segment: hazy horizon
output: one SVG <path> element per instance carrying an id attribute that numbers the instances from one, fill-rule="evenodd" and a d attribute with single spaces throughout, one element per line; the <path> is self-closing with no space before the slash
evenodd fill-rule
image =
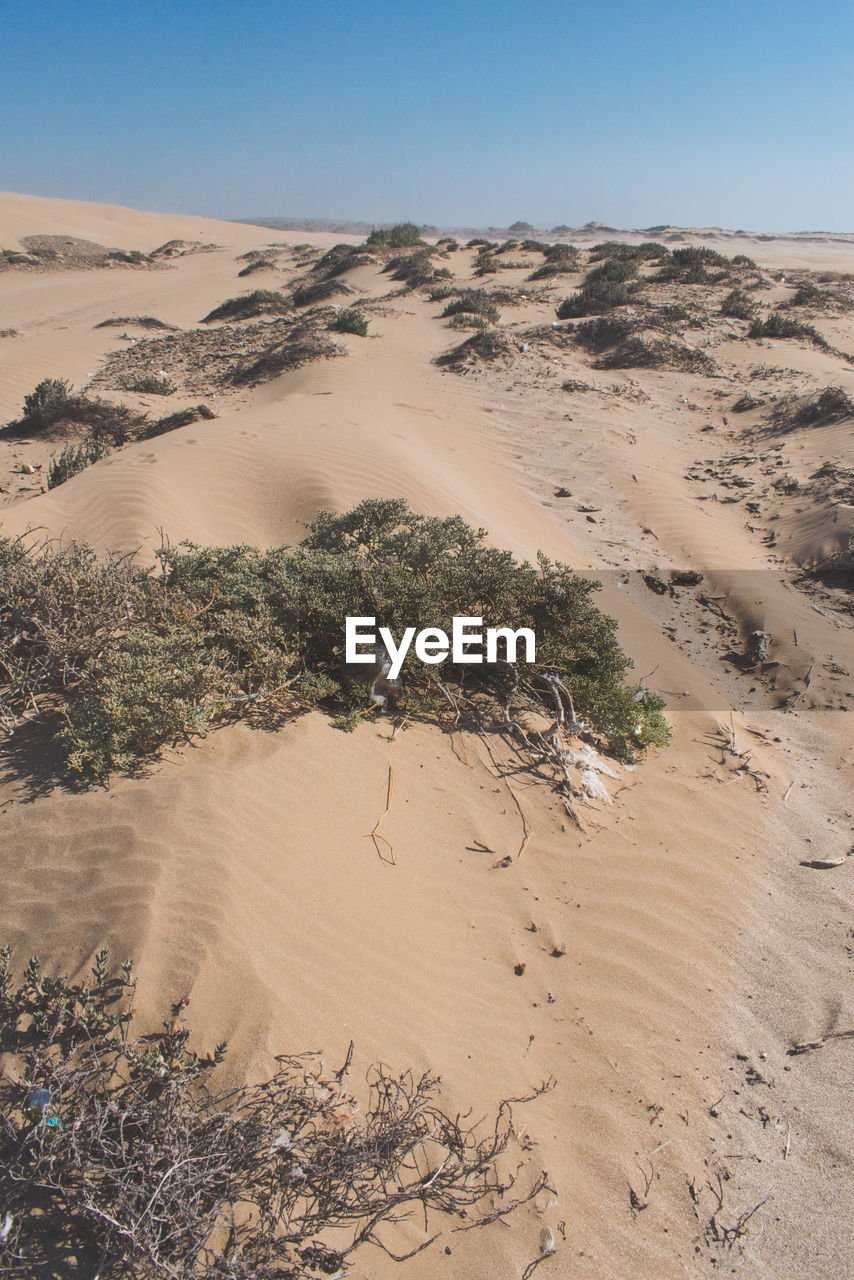
<path id="1" fill-rule="evenodd" d="M 725 2 L 713 11 L 673 0 L 652 10 L 647 5 L 548 0 L 533 7 L 479 0 L 460 7 L 441 2 L 429 9 L 381 0 L 368 10 L 329 0 L 313 6 L 259 0 L 238 10 L 220 0 L 200 9 L 187 3 L 151 3 L 133 15 L 97 0 L 83 8 L 35 0 L 24 24 L 7 33 L 0 102 L 22 125 L 2 142 L 2 186 L 9 190 L 224 218 L 280 217 L 385 223 L 412 217 L 436 226 L 581 225 L 592 220 L 623 229 L 663 225 L 844 232 L 854 228 L 854 174 L 847 164 L 854 100 L 848 65 L 854 36 L 854 15 L 848 6 L 821 0 L 808 11 L 788 0 L 764 12 Z"/>

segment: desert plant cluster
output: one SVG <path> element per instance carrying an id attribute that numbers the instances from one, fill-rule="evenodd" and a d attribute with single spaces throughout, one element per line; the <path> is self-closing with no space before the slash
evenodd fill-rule
<path id="1" fill-rule="evenodd" d="M 403 500 L 368 500 L 344 515 L 320 514 L 299 546 L 262 552 L 249 547 L 163 546 L 153 569 L 126 557 L 100 558 L 87 546 L 51 544 L 31 552 L 20 541 L 0 540 L 0 713 L 10 729 L 31 718 L 50 718 L 73 770 L 96 776 L 134 768 L 169 741 L 204 733 L 222 718 L 271 712 L 287 715 L 318 704 L 349 729 L 377 709 L 369 687 L 342 670 L 341 650 L 346 616 L 372 616 L 397 634 L 406 626 L 451 628 L 454 614 L 482 614 L 484 626 L 532 627 L 537 637 L 537 663 L 426 668 L 408 656 L 394 701 L 403 714 L 506 728 L 526 707 L 586 727 L 622 757 L 668 737 L 660 698 L 626 683 L 631 664 L 616 640 L 616 624 L 593 603 L 597 584 L 541 556 L 536 568 L 492 547 L 460 518 L 428 519 L 411 512 Z"/>
<path id="2" fill-rule="evenodd" d="M 353 1046 L 340 1070 L 330 1071 L 317 1053 L 278 1056 L 273 1074 L 258 1084 L 220 1084 L 217 1070 L 227 1053 L 224 1042 L 205 1054 L 192 1049 L 180 999 L 160 1027 L 145 1033 L 135 1027 L 136 979 L 128 962 L 111 977 L 106 950 L 97 955 L 90 974 L 78 981 L 46 973 L 35 956 L 16 981 L 9 947 L 0 950 L 0 1049 L 7 1064 L 0 1078 L 0 1273 L 14 1280 L 54 1277 L 112 1277 L 116 1280 L 188 1280 L 193 1276 L 231 1280 L 296 1280 L 345 1274 L 356 1251 L 371 1243 L 399 1260 L 429 1247 L 446 1223 L 465 1231 L 505 1217 L 547 1187 L 546 1174 L 511 1169 L 508 1148 L 515 1140 L 512 1105 L 529 1099 L 502 1102 L 491 1120 L 479 1122 L 445 1113 L 438 1104 L 436 1078 L 376 1065 L 368 1072 L 368 1102 L 364 1112 L 345 1086 Z M 419 1242 L 394 1253 L 394 1225 L 416 1215 L 423 1228 Z"/>

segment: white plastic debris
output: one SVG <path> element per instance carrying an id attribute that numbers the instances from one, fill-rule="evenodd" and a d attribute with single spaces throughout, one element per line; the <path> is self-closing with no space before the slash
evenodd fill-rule
<path id="1" fill-rule="evenodd" d="M 0 1242 L 5 1241 L 8 1237 L 11 1231 L 13 1224 L 13 1218 L 11 1214 L 7 1212 L 0 1227 Z"/>
<path id="2" fill-rule="evenodd" d="M 611 798 L 608 793 L 598 774 L 592 768 L 584 771 L 581 776 L 581 785 L 585 796 L 589 799 L 600 800 L 608 805 L 612 803 Z"/>
<path id="3" fill-rule="evenodd" d="M 569 761 L 572 765 L 581 769 L 590 770 L 596 773 L 602 773 L 613 779 L 618 779 L 618 774 L 611 769 L 593 747 L 587 744 L 582 744 L 578 747 L 569 748 L 566 753 Z"/>

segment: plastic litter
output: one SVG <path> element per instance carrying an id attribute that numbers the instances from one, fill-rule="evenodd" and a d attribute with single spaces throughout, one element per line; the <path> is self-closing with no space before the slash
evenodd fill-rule
<path id="1" fill-rule="evenodd" d="M 597 799 L 609 805 L 613 802 L 597 773 L 592 768 L 584 771 L 581 777 L 581 783 L 584 794 L 590 799 Z"/>
<path id="2" fill-rule="evenodd" d="M 25 1100 L 23 1109 L 31 1123 L 36 1124 L 40 1122 L 45 1118 L 44 1114 L 51 1101 L 50 1091 L 45 1088 L 37 1088 L 30 1091 Z"/>

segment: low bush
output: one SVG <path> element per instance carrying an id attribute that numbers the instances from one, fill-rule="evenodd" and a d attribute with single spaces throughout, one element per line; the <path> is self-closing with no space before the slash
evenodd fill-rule
<path id="1" fill-rule="evenodd" d="M 216 416 L 207 405 L 203 404 L 181 410 L 152 422 L 143 424 L 134 434 L 134 440 L 147 440 L 183 427 L 201 420 L 213 420 Z"/>
<path id="2" fill-rule="evenodd" d="M 66 445 L 58 456 L 52 459 L 48 467 L 47 486 L 49 490 L 58 486 L 90 465 L 100 460 L 111 452 L 111 446 L 102 440 L 86 439 L 78 445 Z"/>
<path id="3" fill-rule="evenodd" d="M 452 617 L 462 611 L 482 613 L 484 626 L 533 627 L 537 638 L 537 663 L 518 662 L 515 684 L 505 663 L 455 667 L 449 658 L 439 672 L 407 655 L 396 700 L 401 712 L 441 720 L 448 687 L 462 721 L 503 732 L 511 706 L 581 720 L 621 757 L 668 737 L 660 699 L 625 682 L 631 664 L 617 642 L 615 622 L 597 609 L 592 599 L 598 584 L 540 556 L 536 568 L 484 543 L 485 536 L 454 516 L 445 520 L 415 515 L 402 500 L 367 500 L 345 515 L 320 514 L 299 546 L 262 552 L 248 547 L 164 547 L 154 569 L 122 556 L 99 559 L 90 548 L 71 544 L 28 553 L 19 542 L 0 539 L 0 720 L 11 726 L 35 705 L 57 719 L 56 733 L 73 771 L 96 777 L 134 768 L 169 742 L 203 733 L 216 721 L 262 709 L 287 715 L 316 704 L 337 715 L 374 709 L 367 684 L 355 684 L 341 670 L 341 647 L 346 616 L 374 616 L 397 636 L 407 626 L 452 628 Z"/>
<path id="4" fill-rule="evenodd" d="M 601 282 L 616 283 L 624 283 L 638 279 L 638 269 L 637 262 L 631 257 L 611 257 L 606 259 L 589 271 L 585 279 L 585 284 L 592 284 Z"/>
<path id="5" fill-rule="evenodd" d="M 627 338 L 596 361 L 596 367 L 604 369 L 647 368 L 686 371 L 696 373 L 712 373 L 716 368 L 714 360 L 706 353 L 686 344 L 663 339 L 646 337 L 636 334 Z"/>
<path id="6" fill-rule="evenodd" d="M 592 315 L 601 315 L 616 307 L 628 305 L 635 300 L 640 287 L 640 281 L 633 281 L 626 283 L 600 279 L 596 279 L 587 283 L 574 295 L 565 299 L 559 306 L 556 313 L 559 320 Z"/>
<path id="7" fill-rule="evenodd" d="M 111 977 L 108 952 L 99 952 L 89 975 L 78 981 L 45 972 L 35 955 L 16 980 L 8 946 L 0 950 L 0 1051 L 7 1066 L 0 1078 L 0 1163 L 4 1176 L 0 1271 L 14 1280 L 80 1276 L 151 1280 L 204 1277 L 234 1280 L 316 1280 L 346 1272 L 355 1253 L 369 1241 L 395 1257 L 383 1239 L 384 1224 L 416 1219 L 408 1258 L 430 1245 L 443 1224 L 463 1222 L 462 1230 L 483 1226 L 527 1203 L 548 1187 L 547 1176 L 531 1167 L 511 1172 L 505 1152 L 514 1139 L 513 1107 L 538 1096 L 550 1086 L 542 1085 L 527 1098 L 502 1103 L 487 1123 L 445 1113 L 438 1104 L 438 1077 L 373 1066 L 367 1074 L 367 1106 L 363 1112 L 344 1084 L 354 1047 L 338 1072 L 328 1070 L 317 1053 L 277 1056 L 274 1074 L 257 1085 L 221 1084 L 217 1071 L 228 1050 L 223 1041 L 205 1055 L 190 1049 L 185 997 L 175 1002 L 160 1027 L 144 1035 L 135 1022 L 136 979 L 129 962 Z"/>
<path id="8" fill-rule="evenodd" d="M 364 246 L 357 246 L 346 243 L 341 243 L 334 246 L 321 257 L 311 268 L 311 275 L 319 275 L 322 279 L 329 280 L 334 279 L 350 270 L 376 261 L 375 256 L 365 252 Z"/>
<path id="9" fill-rule="evenodd" d="M 238 272 L 238 277 L 245 277 L 262 270 L 276 270 L 276 263 L 270 259 L 260 258 L 249 263 Z"/>
<path id="10" fill-rule="evenodd" d="M 456 329 L 486 329 L 489 325 L 489 321 L 485 315 L 474 313 L 459 312 L 452 315 L 449 321 L 449 327 Z"/>
<path id="11" fill-rule="evenodd" d="M 830 300 L 829 296 L 817 287 L 814 283 L 808 281 L 801 283 L 786 304 L 790 307 L 807 307 L 819 309 L 825 308 Z"/>
<path id="12" fill-rule="evenodd" d="M 176 385 L 164 376 L 153 374 L 148 374 L 127 380 L 124 384 L 124 389 L 130 391 L 142 394 L 172 395 L 176 390 Z"/>
<path id="13" fill-rule="evenodd" d="M 354 291 L 345 284 L 335 279 L 330 279 L 314 282 L 308 282 L 297 285 L 290 297 L 290 306 L 300 309 L 317 305 L 335 297 L 349 294 Z"/>
<path id="14" fill-rule="evenodd" d="M 95 330 L 107 327 L 121 327 L 128 326 L 172 332 L 177 331 L 177 326 L 167 323 L 148 315 L 136 315 L 138 316 L 116 317 L 107 319 L 94 326 Z"/>
<path id="15" fill-rule="evenodd" d="M 229 299 L 212 310 L 202 319 L 201 323 L 208 324 L 220 321 L 229 321 L 250 319 L 262 315 L 282 315 L 290 310 L 289 301 L 283 293 L 273 290 L 256 290 L 249 294 Z"/>
<path id="16" fill-rule="evenodd" d="M 574 244 L 560 243 L 556 243 L 544 247 L 543 251 L 545 259 L 548 263 L 577 263 L 579 259 L 580 255 L 578 248 Z"/>
<path id="17" fill-rule="evenodd" d="M 368 320 L 358 308 L 352 307 L 342 311 L 327 322 L 327 329 L 336 332 L 351 334 L 364 337 L 368 332 Z"/>
<path id="18" fill-rule="evenodd" d="M 590 261 L 595 262 L 607 259 L 613 259 L 635 261 L 661 260 L 669 256 L 670 250 L 662 244 L 652 241 L 645 242 L 636 245 L 620 242 L 606 241 L 594 245 L 591 251 Z"/>
<path id="19" fill-rule="evenodd" d="M 771 420 L 775 431 L 791 431 L 801 427 L 829 425 L 850 417 L 854 419 L 854 401 L 841 386 L 828 386 L 820 392 L 803 397 L 787 397 L 776 405 L 773 411 Z"/>
<path id="20" fill-rule="evenodd" d="M 449 317 L 461 313 L 482 315 L 488 322 L 499 323 L 501 313 L 483 290 L 462 290 L 455 298 L 448 302 L 442 313 L 443 318 Z"/>
<path id="21" fill-rule="evenodd" d="M 753 318 L 756 309 L 755 304 L 749 295 L 740 289 L 734 289 L 723 299 L 720 309 L 722 315 L 743 320 L 749 320 Z"/>
<path id="22" fill-rule="evenodd" d="M 452 274 L 448 268 L 435 266 L 432 256 L 433 250 L 425 248 L 412 253 L 402 254 L 392 258 L 384 269 L 395 280 L 405 283 L 409 289 L 425 287 L 438 280 L 451 278 Z"/>
<path id="23" fill-rule="evenodd" d="M 480 277 L 487 275 L 498 274 L 501 268 L 501 264 L 496 259 L 494 253 L 488 250 L 485 250 L 480 253 L 475 261 L 473 271 L 474 275 Z"/>
<path id="24" fill-rule="evenodd" d="M 450 350 L 436 357 L 435 362 L 439 367 L 447 367 L 459 372 L 466 372 L 471 365 L 479 363 L 494 364 L 499 362 L 510 363 L 518 352 L 518 346 L 505 332 L 489 328 L 472 336 Z"/>
<path id="25" fill-rule="evenodd" d="M 573 331 L 575 341 L 589 351 L 598 352 L 614 346 L 628 337 L 638 328 L 638 322 L 630 318 L 601 316 L 578 325 Z"/>
<path id="26" fill-rule="evenodd" d="M 528 278 L 531 281 L 537 281 L 561 275 L 574 274 L 578 269 L 578 262 L 574 259 L 547 261 L 533 271 Z"/>
<path id="27" fill-rule="evenodd" d="M 422 240 L 420 228 L 412 222 L 403 222 L 388 228 L 381 228 L 373 230 L 367 238 L 366 245 L 371 246 L 384 246 L 395 249 L 409 247 L 421 244 Z"/>
<path id="28" fill-rule="evenodd" d="M 661 281 L 671 281 L 692 284 L 703 284 L 714 283 L 718 277 L 709 272 L 708 267 L 718 267 L 722 272 L 731 265 L 730 260 L 715 250 L 702 246 L 690 246 L 673 250 L 669 257 L 654 278 Z"/>
<path id="29" fill-rule="evenodd" d="M 781 311 L 776 311 L 763 318 L 754 319 L 747 336 L 754 339 L 766 337 L 773 338 L 789 338 L 802 339 L 824 350 L 830 350 L 830 344 L 814 327 L 797 320 Z"/>
<path id="30" fill-rule="evenodd" d="M 145 419 L 145 415 L 128 408 L 82 394 L 75 394 L 67 381 L 58 379 L 44 379 L 25 397 L 22 417 L 5 425 L 3 434 L 11 436 L 38 435 L 68 426 L 86 426 L 89 435 L 95 439 L 117 445 L 123 443 Z"/>

